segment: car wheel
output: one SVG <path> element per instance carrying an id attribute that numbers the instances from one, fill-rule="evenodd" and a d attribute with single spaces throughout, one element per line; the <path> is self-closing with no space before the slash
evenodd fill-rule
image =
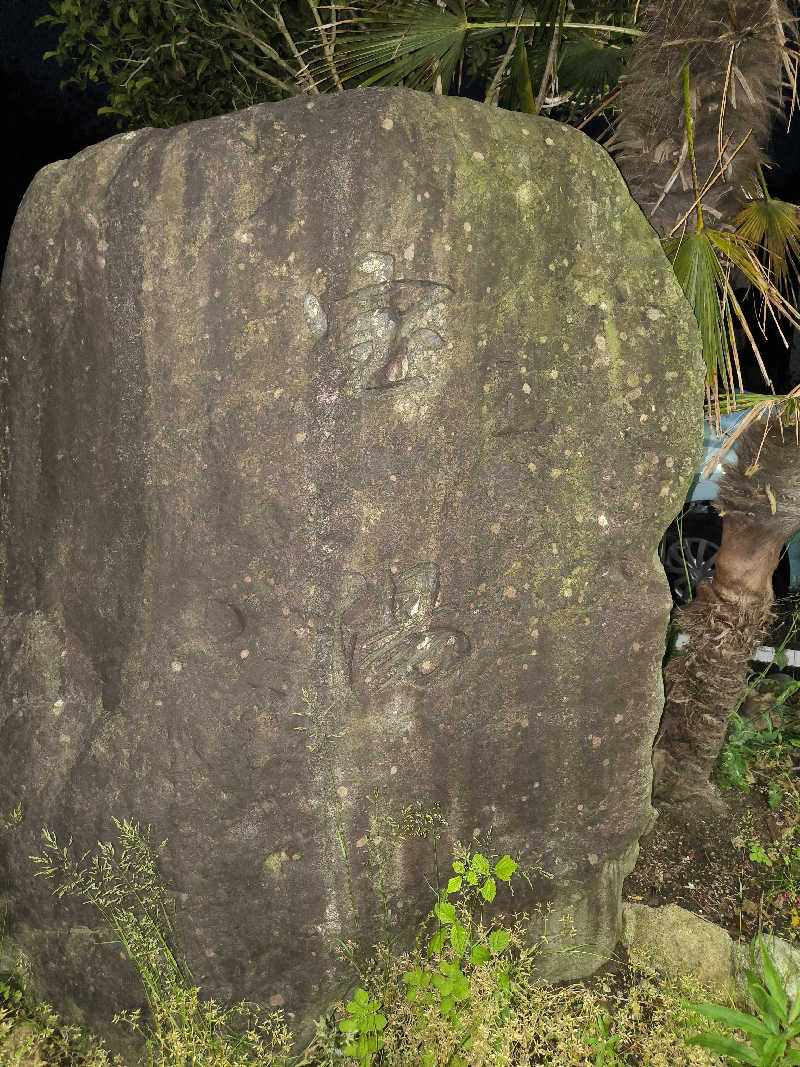
<path id="1" fill-rule="evenodd" d="M 686 603 L 694 597 L 698 583 L 713 576 L 716 558 L 721 541 L 722 523 L 718 516 L 707 515 L 702 518 L 684 517 L 683 521 L 672 525 L 665 536 L 661 551 L 661 558 L 675 603 Z"/>

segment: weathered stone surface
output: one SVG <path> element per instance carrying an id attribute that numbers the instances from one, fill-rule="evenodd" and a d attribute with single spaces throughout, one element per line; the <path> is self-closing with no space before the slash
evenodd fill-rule
<path id="1" fill-rule="evenodd" d="M 621 943 L 627 948 L 631 961 L 638 965 L 650 965 L 669 974 L 689 974 L 694 976 L 714 995 L 725 1000 L 734 992 L 734 944 L 728 933 L 720 927 L 674 904 L 656 908 L 634 903 L 624 905 Z"/>
<path id="2" fill-rule="evenodd" d="M 350 933 L 347 886 L 330 808 L 328 775 L 296 731 L 303 687 L 315 690 L 343 734 L 332 763 L 364 931 L 374 930 L 375 897 L 360 866 L 367 800 L 376 787 L 396 805 L 439 802 L 450 824 L 448 841 L 494 825 L 496 847 L 540 864 L 555 877 L 514 898 L 517 909 L 545 900 L 573 912 L 582 953 L 549 957 L 549 974 L 587 974 L 609 955 L 620 933 L 621 883 L 650 814 L 651 746 L 663 704 L 660 671 L 670 600 L 654 551 L 687 486 L 701 442 L 699 341 L 694 323 L 658 243 L 605 152 L 576 130 L 471 103 L 394 89 L 284 102 L 186 126 L 120 135 L 37 174 L 15 222 L 3 275 L 0 345 L 7 367 L 4 514 L 8 562 L 2 641 L 0 812 L 23 801 L 24 822 L 5 842 L 10 935 L 25 947 L 53 1004 L 74 1003 L 97 1028 L 136 997 L 128 966 L 99 941 L 65 953 L 71 926 L 98 926 L 90 911 L 52 900 L 28 860 L 44 823 L 83 850 L 114 835 L 109 816 L 137 818 L 169 841 L 163 858 L 193 972 L 208 994 L 284 1004 L 299 1024 L 323 1006 L 343 974 L 330 940 Z M 408 928 L 429 905 L 426 848 L 413 840 L 400 848 L 389 895 L 393 919 Z"/>
<path id="3" fill-rule="evenodd" d="M 625 903 L 623 907 L 623 919 L 621 941 L 634 965 L 649 967 L 666 975 L 684 974 L 696 977 L 711 994 L 726 1003 L 732 997 L 736 1005 L 752 1013 L 756 1008 L 748 987 L 746 971 L 752 970 L 761 978 L 765 972 L 758 937 L 749 942 L 735 942 L 723 928 L 674 904 L 654 908 L 638 903 Z M 773 935 L 764 936 L 764 944 L 780 976 L 789 999 L 794 999 L 800 987 L 800 949 Z"/>

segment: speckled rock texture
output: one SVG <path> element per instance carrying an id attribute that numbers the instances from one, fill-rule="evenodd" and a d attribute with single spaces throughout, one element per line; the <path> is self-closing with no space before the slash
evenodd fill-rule
<path id="1" fill-rule="evenodd" d="M 9 935 L 26 949 L 48 999 L 107 1032 L 112 1011 L 138 1001 L 131 970 L 101 935 L 69 952 L 70 927 L 98 929 L 91 910 L 51 899 L 29 861 L 44 823 L 82 850 L 114 836 L 111 815 L 153 825 L 192 970 L 206 994 L 284 1006 L 301 1030 L 348 978 L 332 940 L 351 935 L 350 906 L 330 794 L 335 786 L 366 941 L 379 905 L 362 862 L 373 790 L 395 806 L 439 804 L 450 825 L 439 852 L 493 825 L 495 846 L 553 874 L 517 891 L 515 910 L 552 901 L 551 934 L 569 914 L 582 952 L 549 955 L 542 966 L 563 978 L 592 972 L 611 952 L 621 929 L 621 885 L 650 816 L 651 748 L 662 708 L 661 661 L 671 600 L 655 547 L 682 500 L 701 448 L 701 369 L 697 328 L 658 242 L 604 151 L 575 129 L 465 101 L 390 89 L 286 101 L 180 127 L 124 133 L 39 172 L 15 221 L 2 282 L 1 348 L 6 372 L 3 505 L 7 566 L 2 643 L 0 813 L 22 801 L 24 821 L 4 842 Z M 398 848 L 388 890 L 392 921 L 409 931 L 431 903 L 429 844 L 411 839 Z M 314 691 L 338 734 L 328 770 L 298 727 L 303 688 Z"/>
<path id="2" fill-rule="evenodd" d="M 717 997 L 727 999 L 734 992 L 734 943 L 726 931 L 707 920 L 674 904 L 658 908 L 652 908 L 642 904 L 629 903 L 624 906 L 621 942 L 627 949 L 631 962 L 639 966 L 651 965 L 668 974 L 687 974 L 695 977 Z"/>

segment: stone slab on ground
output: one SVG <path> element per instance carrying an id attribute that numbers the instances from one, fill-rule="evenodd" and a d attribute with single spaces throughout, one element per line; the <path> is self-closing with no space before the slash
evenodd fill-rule
<path id="1" fill-rule="evenodd" d="M 651 965 L 668 974 L 680 973 L 694 976 L 715 996 L 725 1003 L 731 997 L 741 1006 L 752 1011 L 754 1006 L 748 991 L 745 970 L 752 969 L 759 975 L 763 974 L 763 961 L 755 939 L 752 943 L 735 942 L 725 930 L 703 918 L 674 904 L 656 908 L 639 903 L 626 903 L 623 907 L 623 922 L 621 942 L 634 964 Z M 787 994 L 794 999 L 800 986 L 800 948 L 774 936 L 766 935 L 764 944 L 783 981 Z"/>
<path id="2" fill-rule="evenodd" d="M 727 999 L 734 990 L 734 944 L 729 934 L 718 926 L 674 904 L 656 908 L 637 903 L 626 903 L 623 908 L 623 922 L 621 942 L 628 950 L 629 957 L 634 964 L 650 964 L 668 973 L 692 974 L 715 995 Z"/>

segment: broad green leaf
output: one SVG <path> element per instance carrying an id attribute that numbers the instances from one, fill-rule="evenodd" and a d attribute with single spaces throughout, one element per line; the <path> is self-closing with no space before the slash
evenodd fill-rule
<path id="1" fill-rule="evenodd" d="M 494 900 L 496 893 L 496 881 L 491 877 L 486 879 L 480 891 L 481 895 L 487 902 L 491 902 Z"/>
<path id="2" fill-rule="evenodd" d="M 510 938 L 510 932 L 504 929 L 497 929 L 490 933 L 487 940 L 490 948 L 493 952 L 501 952 L 508 946 Z"/>
<path id="3" fill-rule="evenodd" d="M 478 876 L 472 871 L 468 871 L 465 876 L 467 881 L 470 885 L 475 886 L 478 880 Z"/>
<path id="4" fill-rule="evenodd" d="M 452 870 L 458 874 L 464 874 L 465 870 L 465 866 L 463 862 L 459 861 L 454 861 L 452 865 Z"/>
<path id="5" fill-rule="evenodd" d="M 452 923 L 456 917 L 455 907 L 447 901 L 438 901 L 433 910 L 436 917 L 442 922 L 446 924 Z"/>
<path id="6" fill-rule="evenodd" d="M 477 944 L 472 949 L 469 958 L 469 962 L 474 966 L 478 966 L 486 962 L 490 957 L 490 952 L 487 946 L 482 944 Z"/>
<path id="7" fill-rule="evenodd" d="M 432 982 L 434 986 L 439 992 L 441 996 L 447 996 L 452 992 L 453 986 L 453 980 L 435 972 L 432 976 Z"/>
<path id="8" fill-rule="evenodd" d="M 780 1024 L 779 1005 L 774 1002 L 770 995 L 760 983 L 747 981 L 750 994 L 756 1007 L 764 1022 L 770 1029 L 773 1034 L 779 1032 Z"/>
<path id="9" fill-rule="evenodd" d="M 494 873 L 497 878 L 504 882 L 508 882 L 517 868 L 517 864 L 509 855 L 505 855 L 495 864 Z"/>
<path id="10" fill-rule="evenodd" d="M 783 1055 L 786 1050 L 787 1042 L 787 1038 L 785 1034 L 777 1035 L 765 1042 L 762 1052 L 762 1058 L 768 1059 L 772 1057 L 772 1062 L 776 1063 L 783 1058 Z"/>
<path id="11" fill-rule="evenodd" d="M 446 890 L 446 894 L 451 894 L 459 891 L 462 884 L 462 877 L 459 875 L 449 879 Z"/>
<path id="12" fill-rule="evenodd" d="M 341 1032 L 345 1033 L 358 1031 L 361 1026 L 360 1018 L 350 1017 L 344 1019 L 339 1022 L 338 1027 Z"/>
<path id="13" fill-rule="evenodd" d="M 450 941 L 457 956 L 461 956 L 465 952 L 469 937 L 468 932 L 464 926 L 457 922 L 453 922 L 450 931 Z"/>
<path id="14" fill-rule="evenodd" d="M 353 999 L 348 1005 L 348 1010 L 357 1010 L 360 1006 L 368 1004 L 370 999 L 369 993 L 360 987 L 357 987 L 354 992 Z M 355 1004 L 355 1009 L 350 1007 L 351 1004 Z"/>
<path id="15" fill-rule="evenodd" d="M 789 1067 L 800 1067 L 800 1051 L 796 1050 L 789 1050 L 784 1056 L 783 1063 Z"/>
<path id="16" fill-rule="evenodd" d="M 754 1067 L 760 1067 L 760 1057 L 754 1050 L 747 1046 L 730 1038 L 715 1034 L 707 1033 L 696 1035 L 688 1040 L 687 1044 L 702 1047 L 718 1054 L 726 1056 L 735 1063 L 750 1065 Z"/>
<path id="17" fill-rule="evenodd" d="M 469 982 L 463 974 L 454 978 L 452 995 L 455 1001 L 461 1001 L 469 999 L 470 993 Z"/>
<path id="18" fill-rule="evenodd" d="M 739 1029 L 748 1034 L 757 1034 L 767 1038 L 771 1037 L 777 1032 L 775 1028 L 771 1027 L 755 1017 L 724 1006 L 706 1003 L 688 1005 L 692 1010 L 712 1020 L 723 1023 L 733 1029 Z"/>
<path id="19" fill-rule="evenodd" d="M 490 866 L 488 861 L 481 853 L 475 853 L 472 857 L 470 866 L 475 873 L 481 875 L 489 875 L 490 871 Z"/>
<path id="20" fill-rule="evenodd" d="M 764 968 L 764 978 L 771 996 L 776 1003 L 781 1021 L 785 1021 L 788 1013 L 788 1005 L 786 993 L 782 981 L 763 940 L 759 937 Z"/>
<path id="21" fill-rule="evenodd" d="M 441 996 L 440 1005 L 440 1012 L 444 1015 L 450 1015 L 454 1010 L 454 1004 L 453 999 L 449 994 Z"/>
<path id="22" fill-rule="evenodd" d="M 441 952 L 447 933 L 447 929 L 440 929 L 431 939 L 428 948 L 428 955 L 430 956 L 435 955 Z"/>

